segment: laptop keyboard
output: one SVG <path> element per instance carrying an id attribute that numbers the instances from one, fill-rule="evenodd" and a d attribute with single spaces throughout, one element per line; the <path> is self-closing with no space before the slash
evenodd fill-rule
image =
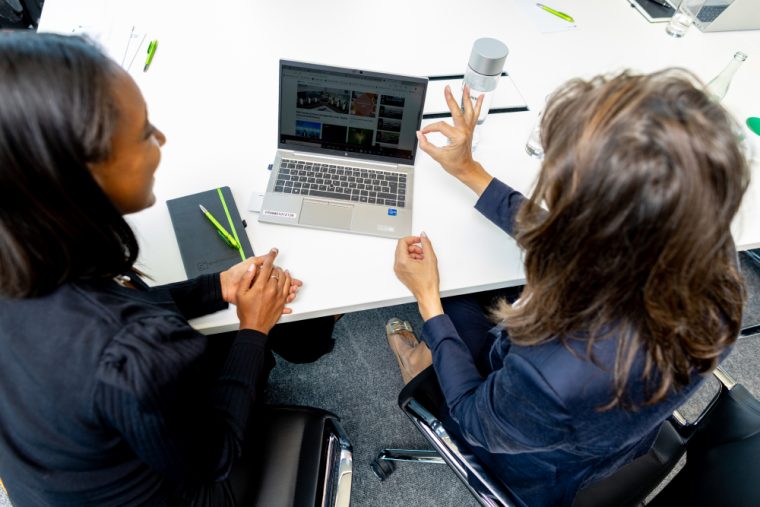
<path id="1" fill-rule="evenodd" d="M 403 208 L 405 204 L 407 183 L 407 175 L 402 173 L 355 168 L 330 164 L 325 164 L 283 159 L 274 188 L 275 192 L 296 194 Z"/>
<path id="2" fill-rule="evenodd" d="M 697 18 L 699 21 L 708 23 L 714 21 L 729 5 L 722 5 L 720 6 L 705 6 L 701 8 L 697 16 Z"/>

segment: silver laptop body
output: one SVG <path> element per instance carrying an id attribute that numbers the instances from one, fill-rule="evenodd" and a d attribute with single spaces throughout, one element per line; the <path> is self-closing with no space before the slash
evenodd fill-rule
<path id="1" fill-rule="evenodd" d="M 699 12 L 695 21 L 696 26 L 703 32 L 714 32 L 727 31 L 760 29 L 760 0 L 708 0 Z"/>
<path id="2" fill-rule="evenodd" d="M 259 215 L 259 221 L 397 238 L 411 234 L 412 216 L 413 170 L 417 147 L 416 132 L 420 127 L 428 79 L 280 60 L 279 136 L 277 153 Z"/>

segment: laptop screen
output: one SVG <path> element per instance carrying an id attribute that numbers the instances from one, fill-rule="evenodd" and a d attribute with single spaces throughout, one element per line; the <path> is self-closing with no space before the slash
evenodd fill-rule
<path id="1" fill-rule="evenodd" d="M 299 150 L 410 165 L 414 163 L 417 146 L 416 132 L 420 126 L 428 79 L 285 61 L 280 60 L 279 145 L 281 149 Z"/>

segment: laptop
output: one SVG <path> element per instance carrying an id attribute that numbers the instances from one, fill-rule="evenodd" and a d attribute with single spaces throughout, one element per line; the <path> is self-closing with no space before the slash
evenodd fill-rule
<path id="1" fill-rule="evenodd" d="M 702 32 L 712 32 L 760 29 L 760 2 L 756 0 L 708 0 L 700 10 L 694 23 Z"/>
<path id="2" fill-rule="evenodd" d="M 427 78 L 406 76 L 281 60 L 280 70 L 278 150 L 259 214 L 259 221 L 264 222 L 398 238 L 411 234 L 412 214 L 413 172 L 417 148 L 416 131 L 420 128 L 427 87 Z"/>

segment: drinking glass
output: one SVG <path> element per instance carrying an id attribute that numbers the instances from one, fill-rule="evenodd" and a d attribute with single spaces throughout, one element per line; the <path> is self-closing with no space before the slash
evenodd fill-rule
<path id="1" fill-rule="evenodd" d="M 681 1 L 675 13 L 666 27 L 666 32 L 673 37 L 679 38 L 684 36 L 694 21 L 707 0 L 681 0 Z"/>

